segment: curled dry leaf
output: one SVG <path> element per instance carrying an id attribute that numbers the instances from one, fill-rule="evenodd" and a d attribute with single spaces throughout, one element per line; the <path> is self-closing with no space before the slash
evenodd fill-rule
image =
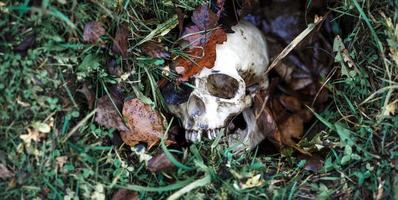
<path id="1" fill-rule="evenodd" d="M 124 57 L 128 56 L 127 55 L 128 47 L 128 42 L 129 30 L 127 26 L 128 25 L 122 24 L 117 29 L 113 44 L 112 49 L 112 51 L 121 55 Z"/>
<path id="2" fill-rule="evenodd" d="M 139 196 L 137 192 L 128 190 L 126 189 L 120 189 L 115 193 L 113 194 L 112 199 L 113 200 L 139 200 Z"/>
<path id="3" fill-rule="evenodd" d="M 88 23 L 87 23 L 84 28 L 83 39 L 86 42 L 94 44 L 98 42 L 99 41 L 101 36 L 106 34 L 106 32 L 101 22 L 93 21 Z"/>
<path id="4" fill-rule="evenodd" d="M 223 29 L 217 29 L 211 33 L 209 40 L 202 50 L 202 48 L 196 48 L 188 50 L 188 55 L 192 56 L 193 61 L 187 58 L 179 57 L 176 61 L 176 66 L 184 68 L 182 76 L 178 79 L 181 81 L 187 81 L 189 77 L 196 74 L 201 71 L 204 67 L 209 68 L 213 68 L 216 58 L 216 45 L 221 44 L 227 40 L 227 36 Z M 198 57 L 197 60 L 193 58 Z"/>
<path id="5" fill-rule="evenodd" d="M 127 125 L 129 130 L 120 132 L 123 142 L 131 146 L 134 146 L 140 142 L 144 142 L 148 144 L 150 149 L 154 145 L 160 142 L 160 139 L 163 137 L 164 133 L 163 125 L 161 117 L 159 113 L 155 111 L 153 111 L 150 105 L 145 104 L 138 99 L 132 99 L 125 102 L 123 108 L 123 116 L 127 121 Z M 171 143 L 170 141 L 166 141 L 167 145 Z"/>
<path id="6" fill-rule="evenodd" d="M 170 55 L 166 50 L 163 44 L 159 42 L 152 41 L 148 41 L 142 45 L 142 51 L 146 54 L 154 58 L 169 58 L 170 56 Z"/>
<path id="7" fill-rule="evenodd" d="M 152 172 L 157 172 L 172 168 L 174 167 L 174 166 L 170 160 L 169 160 L 164 152 L 162 152 L 152 157 L 148 162 L 148 170 Z"/>
<path id="8" fill-rule="evenodd" d="M 98 99 L 97 104 L 97 111 L 95 121 L 99 124 L 104 126 L 108 128 L 114 128 L 119 130 L 120 131 L 127 131 L 129 130 L 125 124 L 124 123 L 120 115 L 119 114 L 118 109 L 121 108 L 122 102 L 122 100 L 112 95 L 112 99 L 115 104 L 116 105 L 114 105 L 109 97 L 110 96 L 105 95 Z"/>

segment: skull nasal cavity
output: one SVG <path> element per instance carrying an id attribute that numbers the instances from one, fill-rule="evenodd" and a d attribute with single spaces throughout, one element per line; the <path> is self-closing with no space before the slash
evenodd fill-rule
<path id="1" fill-rule="evenodd" d="M 229 99 L 233 98 L 238 90 L 239 86 L 239 82 L 234 78 L 230 76 L 223 74 L 212 74 L 208 76 L 207 83 L 207 87 L 210 94 L 214 96 L 222 98 Z"/>
<path id="2" fill-rule="evenodd" d="M 192 95 L 189 100 L 188 103 L 188 114 L 192 117 L 196 117 L 202 115 L 205 111 L 205 105 L 203 101 L 198 97 L 194 95 Z"/>

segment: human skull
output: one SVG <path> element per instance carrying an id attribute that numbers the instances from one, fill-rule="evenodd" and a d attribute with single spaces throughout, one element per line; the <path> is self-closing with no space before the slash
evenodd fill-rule
<path id="1" fill-rule="evenodd" d="M 260 30 L 248 22 L 242 21 L 232 27 L 233 33 L 227 33 L 227 41 L 216 46 L 216 60 L 213 68 L 210 69 L 204 68 L 201 72 L 194 76 L 194 89 L 190 95 L 188 101 L 177 105 L 169 105 L 170 111 L 180 118 L 186 131 L 185 138 L 190 141 L 196 141 L 200 140 L 203 133 L 207 133 L 208 139 L 214 139 L 221 128 L 225 128 L 232 119 L 246 109 L 244 116 L 249 116 L 252 97 L 247 91 L 247 87 L 256 85 L 264 89 L 268 86 L 268 80 L 265 74 L 269 61 L 268 56 L 266 41 Z M 257 131 L 256 127 L 247 127 L 251 130 L 241 130 L 239 134 L 241 138 L 249 138 L 253 131 Z M 256 124 L 252 117 L 244 117 L 251 126 Z"/>

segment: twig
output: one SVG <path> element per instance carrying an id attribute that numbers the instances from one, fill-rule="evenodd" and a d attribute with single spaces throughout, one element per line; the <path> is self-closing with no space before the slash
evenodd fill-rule
<path id="1" fill-rule="evenodd" d="M 307 28 L 302 32 L 294 39 L 292 40 L 288 46 L 286 46 L 284 50 L 276 57 L 268 68 L 265 74 L 268 74 L 272 69 L 278 65 L 279 65 L 283 58 L 284 58 L 301 42 L 307 35 L 311 33 L 314 28 L 320 23 L 323 21 L 324 17 L 321 17 L 315 16 L 314 23 L 309 24 Z"/>
<path id="2" fill-rule="evenodd" d="M 70 137 L 81 127 L 96 113 L 97 109 L 95 109 L 92 111 L 85 117 L 74 127 L 70 130 L 61 142 L 62 143 L 66 142 L 66 140 Z"/>

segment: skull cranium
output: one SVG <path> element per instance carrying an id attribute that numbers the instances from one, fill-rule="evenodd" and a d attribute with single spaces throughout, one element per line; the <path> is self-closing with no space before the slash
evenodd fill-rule
<path id="1" fill-rule="evenodd" d="M 265 74 L 269 61 L 268 56 L 266 41 L 263 35 L 256 27 L 245 21 L 242 21 L 231 29 L 235 32 L 227 34 L 227 41 L 222 44 L 216 46 L 216 60 L 213 68 L 209 69 L 205 68 L 198 74 L 194 76 L 194 89 L 190 95 L 188 101 L 177 105 L 168 105 L 171 111 L 180 118 L 186 131 L 186 139 L 192 141 L 196 141 L 201 139 L 202 134 L 206 132 L 209 139 L 215 138 L 218 130 L 227 126 L 231 119 L 243 112 L 246 123 L 250 123 L 250 126 L 256 126 L 253 117 L 249 117 L 252 112 L 250 106 L 252 102 L 252 96 L 247 93 L 247 87 L 254 85 L 258 85 L 263 89 L 267 88 L 268 80 Z M 240 130 L 239 138 L 250 138 L 253 131 L 257 131 L 255 127 L 248 127 L 247 130 Z"/>

